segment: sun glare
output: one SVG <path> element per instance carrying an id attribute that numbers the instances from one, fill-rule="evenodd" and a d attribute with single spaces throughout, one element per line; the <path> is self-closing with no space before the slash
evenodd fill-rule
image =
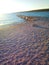
<path id="1" fill-rule="evenodd" d="M 2 23 L 0 23 L 0 26 L 5 25 Z"/>
<path id="2" fill-rule="evenodd" d="M 17 11 L 21 10 L 19 8 L 19 7 L 18 3 L 13 2 L 15 1 L 9 0 L 1 0 L 0 3 L 0 14 L 9 13 Z"/>
<path id="3" fill-rule="evenodd" d="M 1 0 L 0 3 L 0 14 L 9 13 L 14 12 L 12 11 L 16 9 L 14 9 L 15 6 L 13 1 L 9 0 Z"/>
<path id="4" fill-rule="evenodd" d="M 0 0 L 0 14 L 11 13 L 16 12 L 29 10 L 31 8 L 28 4 L 26 7 L 26 5 L 23 1 L 22 3 L 21 0 L 20 1 L 10 0 Z"/>

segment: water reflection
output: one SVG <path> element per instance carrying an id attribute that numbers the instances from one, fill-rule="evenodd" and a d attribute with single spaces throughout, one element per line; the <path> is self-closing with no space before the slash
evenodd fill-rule
<path id="1" fill-rule="evenodd" d="M 10 14 L 1 14 L 0 17 L 0 25 L 3 25 L 15 23 L 19 23 L 24 22 L 24 20 L 16 16 L 17 13 L 12 13 Z"/>

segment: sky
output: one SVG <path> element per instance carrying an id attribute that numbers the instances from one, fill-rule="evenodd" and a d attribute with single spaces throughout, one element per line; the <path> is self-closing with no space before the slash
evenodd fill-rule
<path id="1" fill-rule="evenodd" d="M 38 9 L 49 8 L 49 0 L 0 0 L 0 14 L 7 13 L 17 12 L 21 11 L 25 11 Z"/>

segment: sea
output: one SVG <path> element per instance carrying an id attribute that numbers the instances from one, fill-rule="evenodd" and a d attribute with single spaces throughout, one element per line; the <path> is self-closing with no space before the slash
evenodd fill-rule
<path id="1" fill-rule="evenodd" d="M 24 22 L 24 19 L 19 18 L 17 15 L 21 15 L 28 16 L 35 16 L 48 17 L 49 19 L 49 11 L 44 11 L 46 12 L 19 12 L 15 13 L 5 14 L 0 15 L 0 26 L 3 25 L 15 23 L 18 23 L 16 24 Z"/>

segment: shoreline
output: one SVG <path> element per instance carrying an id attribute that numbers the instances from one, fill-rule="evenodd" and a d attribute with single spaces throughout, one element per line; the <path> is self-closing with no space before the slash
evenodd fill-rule
<path id="1" fill-rule="evenodd" d="M 48 48 L 49 44 L 49 19 L 45 20 L 44 21 L 41 17 L 41 19 L 37 19 L 36 17 L 30 17 L 22 16 L 18 16 L 21 18 L 25 19 L 25 23 L 22 23 L 18 24 L 14 23 L 10 25 L 9 24 L 9 28 L 8 25 L 6 28 L 2 28 L 2 30 L 0 30 L 0 65 L 5 65 L 3 64 L 8 65 L 19 65 L 17 64 L 22 65 L 40 65 L 41 64 L 42 65 L 47 64 L 45 65 L 49 65 L 49 60 L 48 62 L 49 54 L 49 46 Z"/>

